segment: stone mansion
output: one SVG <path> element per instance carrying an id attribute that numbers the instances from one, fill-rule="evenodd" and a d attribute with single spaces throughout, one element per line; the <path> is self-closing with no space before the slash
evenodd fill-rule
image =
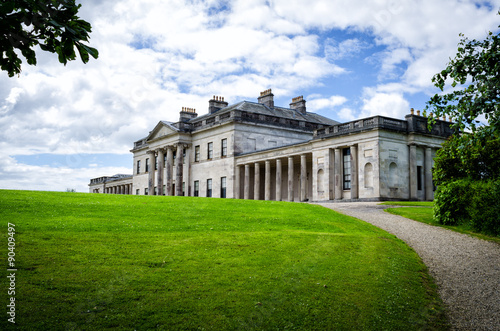
<path id="1" fill-rule="evenodd" d="M 427 127 L 427 118 L 413 113 L 406 116 L 404 120 L 378 116 L 340 123 L 317 114 L 306 111 L 306 101 L 301 97 L 294 98 L 288 108 L 275 106 L 271 89 L 260 93 L 257 102 L 244 101 L 231 105 L 221 97 L 214 97 L 210 100 L 207 114 L 198 116 L 194 109 L 182 108 L 178 123 L 160 121 L 147 136 L 135 142 L 133 148 L 133 175 L 117 175 L 90 179 L 89 191 L 95 193 L 150 195 L 166 195 L 292 201 L 366 200 L 433 200 L 434 188 L 431 171 L 435 154 L 445 139 L 451 135 L 450 122 L 438 119 L 430 131 Z"/>

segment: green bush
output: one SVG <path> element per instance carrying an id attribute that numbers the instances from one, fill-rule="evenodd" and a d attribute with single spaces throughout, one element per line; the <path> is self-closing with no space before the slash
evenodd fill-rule
<path id="1" fill-rule="evenodd" d="M 469 208 L 469 212 L 471 224 L 471 227 L 477 231 L 486 234 L 500 236 L 500 180 L 494 181 L 485 181 L 473 182 L 472 188 L 473 194 Z"/>
<path id="2" fill-rule="evenodd" d="M 470 189 L 471 181 L 462 179 L 445 183 L 439 186 L 438 187 L 435 194 L 434 217 L 440 223 L 444 225 L 458 225 L 468 220 L 467 206 L 470 200 Z"/>
<path id="3" fill-rule="evenodd" d="M 491 235 L 500 236 L 500 180 L 476 181 L 465 179 L 461 180 L 451 181 L 439 186 L 436 192 L 434 210 L 434 216 L 437 221 L 444 225 L 455 225 L 464 224 L 468 225 L 473 229 L 478 232 Z"/>

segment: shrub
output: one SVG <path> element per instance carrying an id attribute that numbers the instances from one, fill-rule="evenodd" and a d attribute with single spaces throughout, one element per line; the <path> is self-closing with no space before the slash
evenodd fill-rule
<path id="1" fill-rule="evenodd" d="M 470 181 L 462 179 L 445 183 L 446 184 L 439 185 L 435 194 L 434 217 L 438 222 L 444 225 L 457 225 L 461 224 L 468 219 L 467 208 L 470 198 Z"/>
<path id="2" fill-rule="evenodd" d="M 451 225 L 468 224 L 476 231 L 486 234 L 500 236 L 500 180 L 479 181 L 475 181 L 467 179 L 461 179 L 440 185 L 437 190 L 434 208 L 434 216 L 437 221 L 445 225 Z"/>

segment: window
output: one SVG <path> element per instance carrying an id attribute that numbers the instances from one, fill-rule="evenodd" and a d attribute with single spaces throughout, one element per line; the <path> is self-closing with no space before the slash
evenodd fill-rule
<path id="1" fill-rule="evenodd" d="M 163 195 L 166 195 L 166 185 L 163 185 Z"/>
<path id="2" fill-rule="evenodd" d="M 223 157 L 227 156 L 227 139 L 222 139 L 221 142 L 221 156 Z"/>
<path id="3" fill-rule="evenodd" d="M 195 146 L 195 160 L 193 161 L 198 162 L 200 161 L 200 146 L 198 145 L 199 146 Z"/>
<path id="4" fill-rule="evenodd" d="M 212 179 L 207 179 L 207 188 L 206 197 L 212 197 Z"/>
<path id="5" fill-rule="evenodd" d="M 350 152 L 350 148 L 345 148 L 347 149 L 343 149 L 343 175 L 344 173 L 343 180 L 343 189 L 346 190 L 350 190 L 351 186 L 351 165 Z"/>
<path id="6" fill-rule="evenodd" d="M 183 182 L 182 185 L 182 196 L 185 196 L 185 182 Z"/>
<path id="7" fill-rule="evenodd" d="M 208 144 L 208 148 L 207 157 L 208 159 L 212 159 L 213 157 L 213 142 L 209 142 Z"/>
<path id="8" fill-rule="evenodd" d="M 138 159 L 137 164 L 136 174 L 139 174 L 140 173 L 140 169 L 141 161 L 139 160 Z"/>
<path id="9" fill-rule="evenodd" d="M 417 190 L 422 190 L 423 183 L 422 178 L 422 166 L 417 166 Z"/>
<path id="10" fill-rule="evenodd" d="M 186 148 L 183 148 L 183 161 L 182 159 L 183 163 L 184 164 L 185 164 L 186 156 Z"/>
<path id="11" fill-rule="evenodd" d="M 222 198 L 226 198 L 226 177 L 221 177 L 221 188 L 220 197 Z"/>
<path id="12" fill-rule="evenodd" d="M 149 170 L 149 158 L 147 158 L 145 164 L 145 172 L 148 172 Z"/>
<path id="13" fill-rule="evenodd" d="M 194 181 L 194 196 L 197 197 L 199 196 L 199 181 Z"/>
<path id="14" fill-rule="evenodd" d="M 155 156 L 155 168 L 153 169 L 157 170 L 158 168 L 158 156 Z"/>
<path id="15" fill-rule="evenodd" d="M 140 189 L 136 189 L 136 195 L 139 195 L 140 193 Z"/>
<path id="16" fill-rule="evenodd" d="M 155 185 L 154 190 L 154 195 L 158 195 L 157 192 L 158 194 L 157 189 L 157 188 Z"/>
<path id="17" fill-rule="evenodd" d="M 145 188 L 144 191 L 144 195 L 148 195 L 148 188 Z"/>

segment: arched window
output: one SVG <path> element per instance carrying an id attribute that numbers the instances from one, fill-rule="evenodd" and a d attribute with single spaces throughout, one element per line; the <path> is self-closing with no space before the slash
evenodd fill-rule
<path id="1" fill-rule="evenodd" d="M 392 187 L 398 187 L 398 182 L 397 165 L 395 162 L 391 162 L 389 168 L 389 186 Z"/>
<path id="2" fill-rule="evenodd" d="M 317 174 L 317 191 L 319 192 L 323 192 L 324 190 L 324 170 L 322 169 L 320 169 Z"/>
<path id="3" fill-rule="evenodd" d="M 365 167 L 364 168 L 364 187 L 367 188 L 372 188 L 373 186 L 373 167 L 371 163 L 366 163 Z"/>

